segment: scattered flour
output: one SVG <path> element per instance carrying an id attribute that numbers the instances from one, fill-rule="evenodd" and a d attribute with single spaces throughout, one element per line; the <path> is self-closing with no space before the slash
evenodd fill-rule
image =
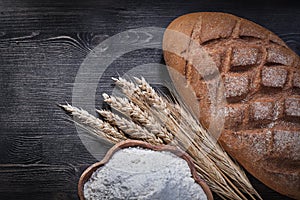
<path id="1" fill-rule="evenodd" d="M 189 166 L 186 161 L 169 152 L 164 151 L 160 152 L 146 149 L 136 148 L 126 148 L 120 150 L 115 153 L 108 163 L 94 172 L 89 180 L 84 184 L 84 195 L 87 200 L 121 200 L 121 199 L 136 200 L 203 200 L 207 198 L 201 186 L 196 183 L 192 177 Z"/>

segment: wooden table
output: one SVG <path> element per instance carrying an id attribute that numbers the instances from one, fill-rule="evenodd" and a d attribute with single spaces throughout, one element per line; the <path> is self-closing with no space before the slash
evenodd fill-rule
<path id="1" fill-rule="evenodd" d="M 300 54 L 300 7 L 294 3 L 270 1 L 250 2 L 226 0 L 204 1 L 186 1 L 182 0 L 164 1 L 109 1 L 91 0 L 71 1 L 63 0 L 59 1 L 17 0 L 0 0 L 0 7 L 0 141 L 0 199 L 49 199 L 53 200 L 66 199 L 77 199 L 77 183 L 80 175 L 87 166 L 97 161 L 86 149 L 79 138 L 74 124 L 67 122 L 65 114 L 57 107 L 56 103 L 72 102 L 72 91 L 77 73 L 83 61 L 94 48 L 106 39 L 118 33 L 132 29 L 151 26 L 164 28 L 175 18 L 186 13 L 202 11 L 218 11 L 231 13 L 251 20 L 266 27 L 276 33 L 296 52 Z M 96 92 L 96 107 L 102 107 L 101 100 L 101 92 L 111 93 L 112 87 L 111 76 L 122 75 L 135 66 L 150 63 L 164 63 L 161 49 L 146 48 L 133 51 L 123 55 L 114 61 L 101 76 Z M 265 199 L 289 199 L 269 189 L 249 175 L 250 180 Z M 103 156 L 109 146 L 99 142 L 99 157 Z"/>

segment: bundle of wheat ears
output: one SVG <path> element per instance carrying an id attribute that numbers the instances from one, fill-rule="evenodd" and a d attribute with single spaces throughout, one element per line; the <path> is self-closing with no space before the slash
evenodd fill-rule
<path id="1" fill-rule="evenodd" d="M 116 84 L 121 90 L 125 97 L 110 96 L 103 93 L 104 101 L 110 105 L 114 112 L 106 110 L 96 110 L 103 117 L 101 119 L 90 114 L 86 111 L 72 106 L 68 104 L 64 105 L 60 105 L 73 119 L 79 125 L 90 133 L 100 137 L 112 143 L 117 143 L 124 140 L 130 139 L 141 140 L 156 145 L 160 145 L 164 144 L 173 145 L 187 152 L 193 160 L 198 174 L 208 184 L 212 191 L 223 199 L 240 199 L 245 200 L 249 198 L 254 199 L 262 199 L 253 187 L 242 169 L 236 162 L 232 160 L 216 141 L 189 111 L 186 106 L 178 101 L 172 101 L 165 96 L 159 94 L 146 82 L 144 78 L 135 78 L 129 81 L 122 78 L 113 78 Z"/>

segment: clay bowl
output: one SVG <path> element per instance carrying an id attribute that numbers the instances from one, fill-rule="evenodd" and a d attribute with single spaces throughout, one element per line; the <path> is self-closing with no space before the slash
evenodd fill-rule
<path id="1" fill-rule="evenodd" d="M 211 191 L 206 183 L 197 175 L 195 167 L 189 155 L 181 150 L 173 146 L 166 145 L 162 145 L 156 146 L 145 142 L 134 140 L 127 140 L 116 144 L 109 150 L 103 159 L 99 162 L 95 163 L 86 169 L 82 174 L 79 180 L 78 187 L 78 194 L 80 198 L 80 200 L 85 200 L 84 195 L 84 184 L 86 183 L 93 173 L 95 171 L 100 167 L 106 164 L 113 155 L 116 152 L 121 149 L 129 147 L 139 147 L 147 149 L 149 149 L 157 151 L 168 151 L 172 153 L 185 160 L 190 168 L 192 176 L 197 183 L 201 186 L 206 195 L 208 199 L 209 200 L 213 200 L 213 196 Z"/>

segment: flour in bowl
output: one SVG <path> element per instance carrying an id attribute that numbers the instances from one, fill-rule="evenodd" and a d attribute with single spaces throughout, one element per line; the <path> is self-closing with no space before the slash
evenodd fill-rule
<path id="1" fill-rule="evenodd" d="M 166 151 L 155 151 L 147 149 L 137 148 L 132 147 L 118 150 L 106 164 L 95 171 L 90 178 L 84 185 L 84 195 L 87 200 L 101 200 L 105 199 L 109 200 L 116 199 L 143 200 L 183 200 L 202 200 L 207 199 L 206 195 L 200 185 L 196 183 L 192 176 L 190 169 L 186 161 L 171 153 Z"/>

